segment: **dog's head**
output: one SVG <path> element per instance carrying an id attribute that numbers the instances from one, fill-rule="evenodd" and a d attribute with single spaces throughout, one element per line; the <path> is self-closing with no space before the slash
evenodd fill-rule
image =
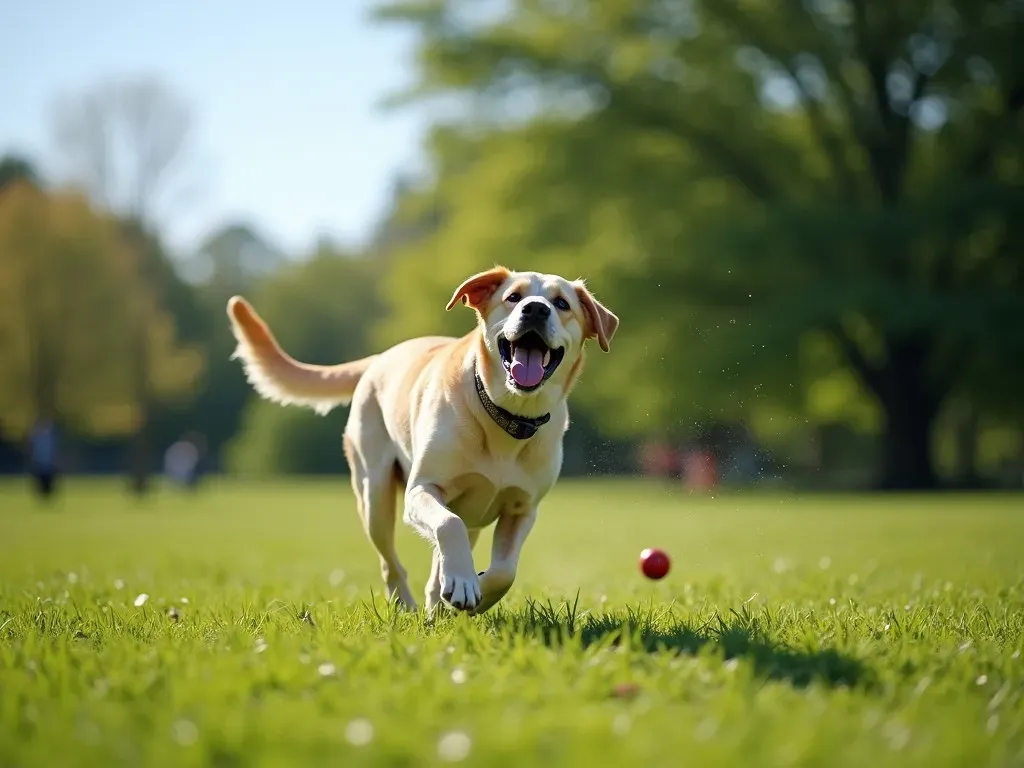
<path id="1" fill-rule="evenodd" d="M 449 310 L 460 301 L 476 310 L 481 322 L 485 345 L 493 359 L 499 360 L 506 374 L 505 381 L 510 392 L 525 395 L 541 390 L 550 380 L 565 382 L 588 339 L 596 339 L 602 350 L 607 351 L 619 323 L 618 318 L 594 298 L 581 280 L 569 281 L 557 275 L 510 271 L 502 266 L 471 276 L 456 290 L 447 306 Z"/>

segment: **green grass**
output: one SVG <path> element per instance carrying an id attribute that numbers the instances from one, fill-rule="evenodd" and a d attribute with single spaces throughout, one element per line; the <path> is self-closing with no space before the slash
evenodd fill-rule
<path id="1" fill-rule="evenodd" d="M 1011 496 L 903 497 L 696 496 L 641 482 L 562 483 L 545 506 L 524 554 L 519 581 L 499 609 L 482 617 L 444 616 L 430 625 L 421 616 L 396 613 L 381 598 L 375 556 L 360 530 L 345 481 L 326 483 L 209 486 L 196 499 L 165 491 L 138 505 L 109 484 L 74 482 L 51 510 L 42 508 L 17 484 L 0 485 L 0 766 L 144 765 L 432 765 L 463 756 L 465 766 L 642 765 L 1001 766 L 1024 763 L 1024 498 Z M 649 545 L 665 547 L 673 556 L 673 572 L 660 584 L 644 581 L 635 566 L 638 551 Z M 426 544 L 402 529 L 399 547 L 419 595 L 429 565 Z M 478 566 L 487 564 L 487 537 L 477 548 Z"/>

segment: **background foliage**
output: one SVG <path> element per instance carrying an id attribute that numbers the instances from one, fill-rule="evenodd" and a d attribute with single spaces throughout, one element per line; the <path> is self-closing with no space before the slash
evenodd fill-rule
<path id="1" fill-rule="evenodd" d="M 896 489 L 1018 480 L 1024 458 L 1024 267 L 1022 158 L 1024 65 L 1017 49 L 1024 6 L 1012 0 L 918 0 L 886 4 L 855 0 L 768 3 L 761 0 L 512 0 L 500 3 L 424 0 L 379 4 L 379 23 L 405 25 L 417 34 L 416 78 L 392 102 L 440 99 L 453 106 L 427 136 L 428 171 L 400 184 L 372 242 L 357 251 L 324 241 L 308 254 L 285 254 L 259 232 L 258 222 L 227 222 L 193 254 L 165 254 L 156 212 L 186 153 L 182 99 L 153 83 L 97 88 L 70 102 L 57 118 L 62 145 L 82 170 L 80 193 L 49 187 L 23 158 L 7 158 L 0 169 L 2 430 L 17 440 L 35 413 L 54 409 L 83 446 L 144 431 L 157 451 L 187 429 L 204 433 L 211 463 L 251 473 L 342 471 L 338 434 L 344 413 L 325 419 L 255 403 L 234 361 L 223 305 L 235 292 L 249 295 L 294 356 L 316 363 L 351 359 L 417 333 L 463 333 L 472 326 L 468 313 L 442 311 L 451 290 L 465 275 L 497 263 L 584 278 L 623 321 L 611 356 L 595 356 L 573 403 L 576 425 L 566 464 L 569 472 L 632 471 L 637 446 L 651 440 L 708 447 L 727 464 L 755 455 L 747 480 L 781 473 L 794 482 L 868 483 Z M 95 130 L 138 132 L 137 114 L 162 116 L 156 155 L 119 157 L 120 175 L 97 173 Z"/>

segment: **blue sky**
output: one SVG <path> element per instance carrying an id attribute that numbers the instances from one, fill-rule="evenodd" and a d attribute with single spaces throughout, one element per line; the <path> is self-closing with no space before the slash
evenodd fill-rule
<path id="1" fill-rule="evenodd" d="M 226 220 L 245 219 L 257 225 L 275 242 L 293 252 L 308 248 L 320 233 L 354 244 L 366 237 L 387 201 L 395 173 L 417 167 L 428 114 L 424 110 L 384 112 L 378 106 L 382 97 L 410 82 L 413 39 L 409 31 L 368 23 L 369 0 L 304 0 L 290 3 L 253 0 L 176 0 L 167 3 L 133 0 L 0 0 L 0 152 L 17 151 L 30 155 L 50 178 L 61 174 L 51 138 L 51 111 L 57 97 L 113 78 L 155 74 L 190 103 L 194 122 L 188 175 L 193 193 L 163 216 L 166 237 L 175 249 L 186 250 L 211 229 Z"/>

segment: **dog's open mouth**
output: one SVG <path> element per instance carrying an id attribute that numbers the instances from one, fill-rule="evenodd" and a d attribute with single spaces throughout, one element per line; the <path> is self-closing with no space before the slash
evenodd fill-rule
<path id="1" fill-rule="evenodd" d="M 528 331 L 513 342 L 502 336 L 498 340 L 498 346 L 503 365 L 508 375 L 509 383 L 518 390 L 527 392 L 536 390 L 554 373 L 564 356 L 564 348 L 550 349 L 537 332 Z"/>

